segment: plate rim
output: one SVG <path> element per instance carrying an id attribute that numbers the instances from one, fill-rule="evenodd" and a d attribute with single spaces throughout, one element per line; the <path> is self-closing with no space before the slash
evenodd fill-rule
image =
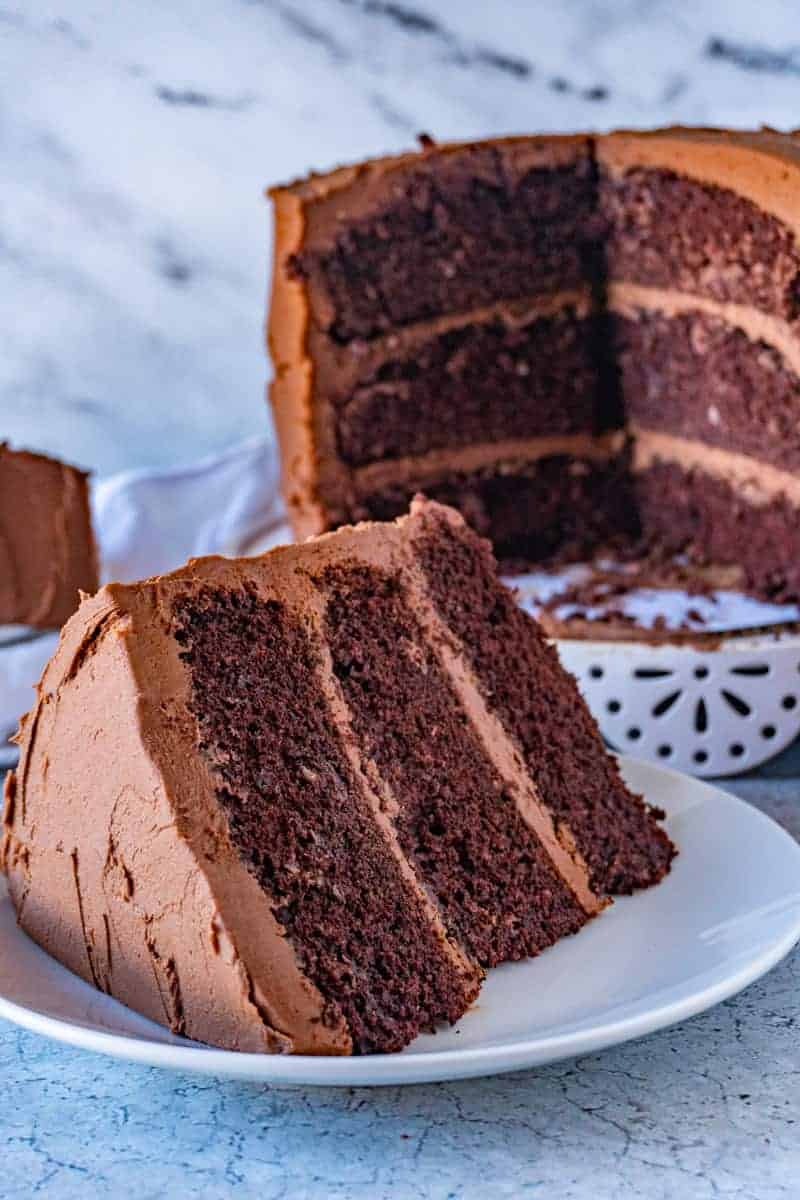
<path id="1" fill-rule="evenodd" d="M 511 1041 L 442 1050 L 356 1056 L 271 1055 L 227 1050 L 189 1042 L 169 1042 L 93 1028 L 29 1008 L 0 994 L 0 1016 L 20 1027 L 60 1043 L 142 1065 L 208 1076 L 290 1086 L 383 1086 L 442 1081 L 519 1071 L 619 1045 L 682 1022 L 736 995 L 776 966 L 800 940 L 800 910 L 791 926 L 738 969 L 722 979 L 639 1013 L 564 1033 L 520 1038 Z M 747 810 L 750 818 L 769 826 L 771 836 L 787 842 L 800 861 L 800 844 L 775 820 L 750 803 L 721 788 L 671 769 L 619 754 L 620 768 L 627 774 L 668 778 L 676 785 L 689 786 L 692 793 L 711 793 L 714 799 Z M 644 780 L 633 780 L 631 786 L 647 791 Z"/>

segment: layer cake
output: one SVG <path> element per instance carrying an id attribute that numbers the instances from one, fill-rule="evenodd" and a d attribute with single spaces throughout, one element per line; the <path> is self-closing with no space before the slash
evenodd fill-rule
<path id="1" fill-rule="evenodd" d="M 800 599 L 800 325 L 800 138 L 793 134 L 674 128 L 600 136 L 524 137 L 440 147 L 428 141 L 419 153 L 362 163 L 274 189 L 275 247 L 269 339 L 275 370 L 271 396 L 282 452 L 285 494 L 296 535 L 304 537 L 355 519 L 396 516 L 416 490 L 456 506 L 506 561 L 585 557 L 606 546 L 684 554 L 701 565 L 736 565 L 739 587 L 779 601 Z"/>
<path id="2" fill-rule="evenodd" d="M 352 527 L 250 560 L 201 559 L 172 574 L 138 584 L 105 586 L 70 619 L 19 734 L 20 763 L 5 787 L 2 862 L 21 927 L 70 969 L 137 1010 L 189 1037 L 238 1050 L 340 1054 L 398 1050 L 421 1031 L 460 1017 L 476 997 L 486 967 L 538 953 L 600 912 L 612 896 L 659 882 L 675 851 L 652 811 L 626 788 L 575 685 L 538 629 L 497 579 L 491 550 L 454 511 L 421 499 L 394 524 Z"/>

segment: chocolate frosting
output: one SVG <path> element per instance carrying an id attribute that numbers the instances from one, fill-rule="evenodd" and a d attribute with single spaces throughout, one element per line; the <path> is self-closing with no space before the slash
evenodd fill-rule
<path id="1" fill-rule="evenodd" d="M 766 505 L 777 497 L 783 497 L 800 509 L 800 477 L 793 473 L 756 460 L 750 456 L 710 446 L 699 441 L 657 431 L 635 428 L 634 432 L 633 471 L 645 471 L 655 463 L 660 462 L 677 464 L 688 472 L 697 470 L 727 482 L 733 490 L 750 504 L 757 507 Z"/>

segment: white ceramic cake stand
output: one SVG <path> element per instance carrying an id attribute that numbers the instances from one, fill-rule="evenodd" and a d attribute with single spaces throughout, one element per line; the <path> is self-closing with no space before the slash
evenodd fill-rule
<path id="1" fill-rule="evenodd" d="M 748 636 L 738 635 L 695 645 L 561 639 L 556 642 L 563 664 L 575 675 L 605 738 L 612 746 L 646 760 L 700 776 L 731 776 L 760 765 L 787 747 L 800 734 L 800 635 L 795 631 Z"/>

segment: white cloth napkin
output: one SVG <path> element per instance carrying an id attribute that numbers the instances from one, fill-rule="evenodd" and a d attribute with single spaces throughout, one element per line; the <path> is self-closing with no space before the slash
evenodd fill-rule
<path id="1" fill-rule="evenodd" d="M 93 485 L 91 497 L 94 527 L 100 554 L 101 581 L 131 581 L 174 569 L 193 556 L 216 553 L 226 555 L 257 553 L 266 546 L 290 539 L 278 487 L 279 469 L 274 443 L 268 438 L 253 439 L 185 468 L 158 471 L 138 470 L 114 476 Z M 32 689 L 57 642 L 57 633 L 16 636 L 6 629 L 6 644 L 0 644 L 0 746 L 16 728 L 19 715 L 32 705 Z"/>
<path id="2" fill-rule="evenodd" d="M 209 554 L 233 555 L 247 553 L 286 526 L 278 485 L 279 471 L 275 445 L 268 439 L 252 439 L 219 455 L 205 459 L 189 467 L 172 470 L 127 472 L 98 483 L 92 494 L 93 520 L 100 548 L 102 581 L 129 581 L 172 570 L 191 557 Z"/>

